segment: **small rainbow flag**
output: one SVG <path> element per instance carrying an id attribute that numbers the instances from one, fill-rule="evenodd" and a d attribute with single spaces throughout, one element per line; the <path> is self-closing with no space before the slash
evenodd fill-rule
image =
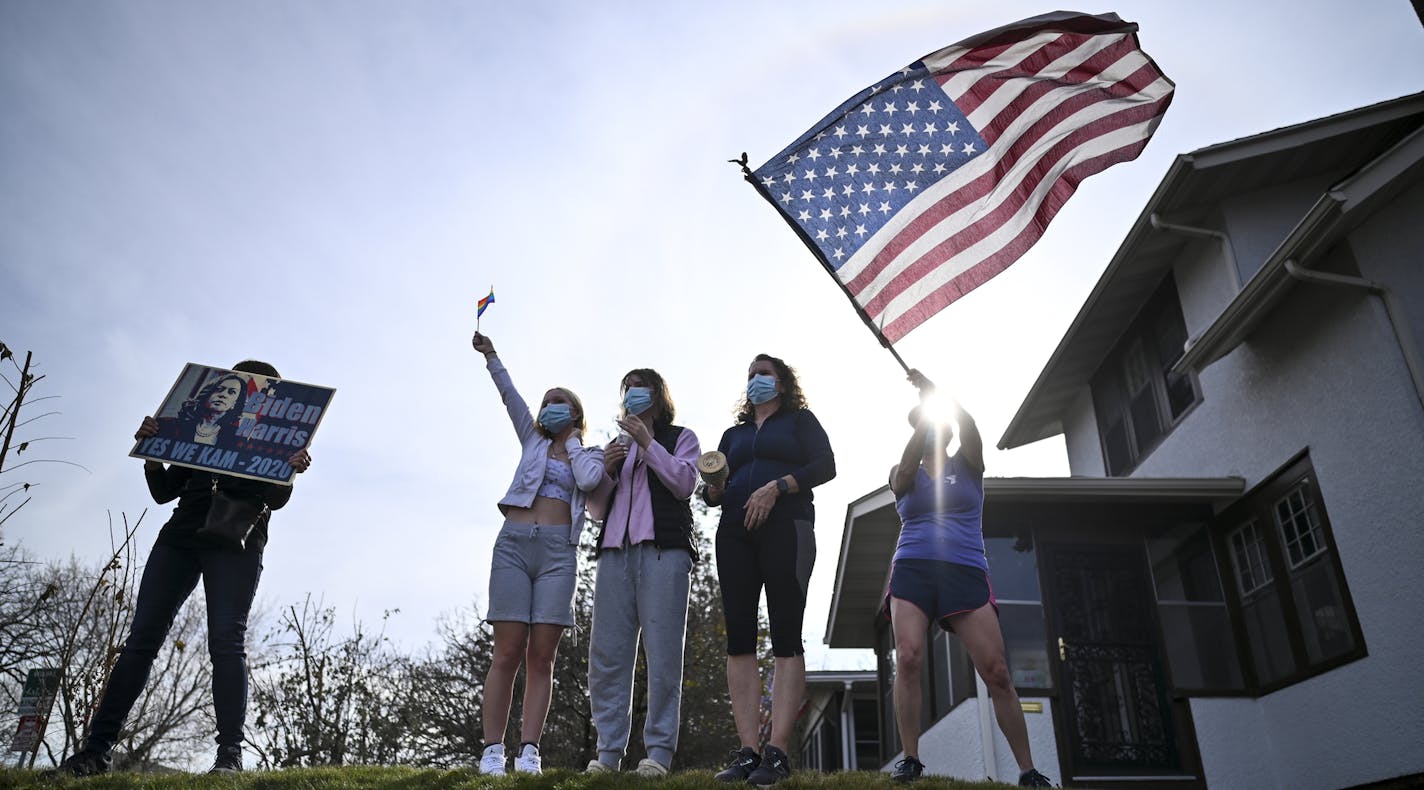
<path id="1" fill-rule="evenodd" d="M 489 305 L 495 302 L 495 296 L 492 285 L 489 295 L 478 300 L 477 305 L 477 318 L 481 317 L 483 313 Z"/>

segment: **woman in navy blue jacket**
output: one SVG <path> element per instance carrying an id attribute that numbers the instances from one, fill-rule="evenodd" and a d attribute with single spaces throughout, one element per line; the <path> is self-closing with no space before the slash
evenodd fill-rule
<path id="1" fill-rule="evenodd" d="M 707 504 L 723 507 L 715 542 L 728 645 L 728 680 L 734 719 L 741 746 L 730 766 L 716 776 L 722 781 L 747 781 L 765 787 L 790 775 L 787 750 L 804 693 L 805 673 L 802 625 L 808 583 L 815 557 L 813 487 L 835 477 L 834 457 L 827 435 L 807 406 L 794 371 L 779 358 L 759 354 L 749 368 L 746 395 L 738 410 L 737 423 L 725 432 L 717 449 L 726 455 L 729 475 L 723 486 L 706 486 L 703 495 Z M 766 591 L 775 668 L 770 739 L 763 754 L 757 752 L 762 683 L 756 661 L 758 604 L 763 586 Z"/>

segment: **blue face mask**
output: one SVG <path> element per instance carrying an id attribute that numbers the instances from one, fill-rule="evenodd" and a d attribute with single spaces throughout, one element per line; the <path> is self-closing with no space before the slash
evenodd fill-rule
<path id="1" fill-rule="evenodd" d="M 571 408 L 568 404 L 558 403 L 547 404 L 541 411 L 538 420 L 540 425 L 551 434 L 557 434 L 563 430 L 573 421 Z"/>
<path id="2" fill-rule="evenodd" d="M 624 405 L 626 412 L 630 415 L 640 415 L 652 407 L 653 401 L 650 388 L 637 386 L 627 388 L 624 397 Z"/>
<path id="3" fill-rule="evenodd" d="M 747 381 L 747 398 L 754 405 L 760 405 L 777 397 L 777 381 L 775 377 L 763 374 L 757 374 Z"/>

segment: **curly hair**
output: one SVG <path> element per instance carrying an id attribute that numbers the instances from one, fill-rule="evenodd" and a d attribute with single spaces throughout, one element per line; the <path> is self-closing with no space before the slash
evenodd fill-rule
<path id="1" fill-rule="evenodd" d="M 623 383 L 620 387 L 620 392 L 625 395 L 628 388 L 626 383 L 631 376 L 639 376 L 650 391 L 653 403 L 653 408 L 658 414 L 656 425 L 663 425 L 671 424 L 675 417 L 675 406 L 665 381 L 661 375 L 654 370 L 649 368 L 632 369 L 621 379 Z M 626 416 L 626 409 L 622 409 L 623 415 Z"/>
<path id="2" fill-rule="evenodd" d="M 242 376 L 232 373 L 227 373 L 205 384 L 194 397 L 184 401 L 178 412 L 177 419 L 182 423 L 195 425 L 202 422 L 207 401 L 223 382 L 230 381 L 238 381 L 238 395 L 233 407 L 223 414 L 217 423 L 221 429 L 236 429 L 241 415 L 245 411 L 248 381 Z"/>
<path id="3" fill-rule="evenodd" d="M 766 354 L 758 354 L 752 362 L 764 361 L 769 362 L 773 367 L 781 387 L 780 409 L 806 409 L 808 404 L 800 385 L 795 370 L 780 359 Z M 743 393 L 736 408 L 736 422 L 739 424 L 754 420 L 755 407 Z"/>

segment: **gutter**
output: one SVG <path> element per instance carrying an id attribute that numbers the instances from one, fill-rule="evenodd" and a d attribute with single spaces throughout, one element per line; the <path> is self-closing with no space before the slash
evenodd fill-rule
<path id="1" fill-rule="evenodd" d="M 1385 309 L 1388 320 L 1402 354 L 1415 389 L 1416 398 L 1424 408 L 1424 365 L 1412 334 L 1407 330 L 1401 331 L 1402 308 L 1395 294 L 1383 284 L 1362 278 L 1319 271 L 1302 267 L 1293 258 L 1284 262 L 1285 273 L 1294 280 L 1322 285 L 1359 288 L 1380 297 Z"/>
<path id="2" fill-rule="evenodd" d="M 1149 215 L 1149 221 L 1152 227 L 1161 230 L 1189 236 L 1211 238 L 1220 242 L 1228 268 L 1235 290 L 1239 292 L 1242 286 L 1240 275 L 1229 236 L 1224 232 L 1208 228 L 1182 225 L 1163 221 L 1158 213 L 1154 212 Z"/>
<path id="3" fill-rule="evenodd" d="M 1283 268 L 1286 260 L 1308 258 L 1340 219 L 1343 196 L 1331 191 L 1323 194 L 1265 262 L 1260 269 L 1243 287 L 1217 318 L 1202 334 L 1188 341 L 1183 354 L 1172 367 L 1173 372 L 1180 374 L 1202 370 L 1233 350 L 1269 311 L 1274 309 L 1276 300 L 1292 283 L 1292 278 L 1284 275 Z"/>

